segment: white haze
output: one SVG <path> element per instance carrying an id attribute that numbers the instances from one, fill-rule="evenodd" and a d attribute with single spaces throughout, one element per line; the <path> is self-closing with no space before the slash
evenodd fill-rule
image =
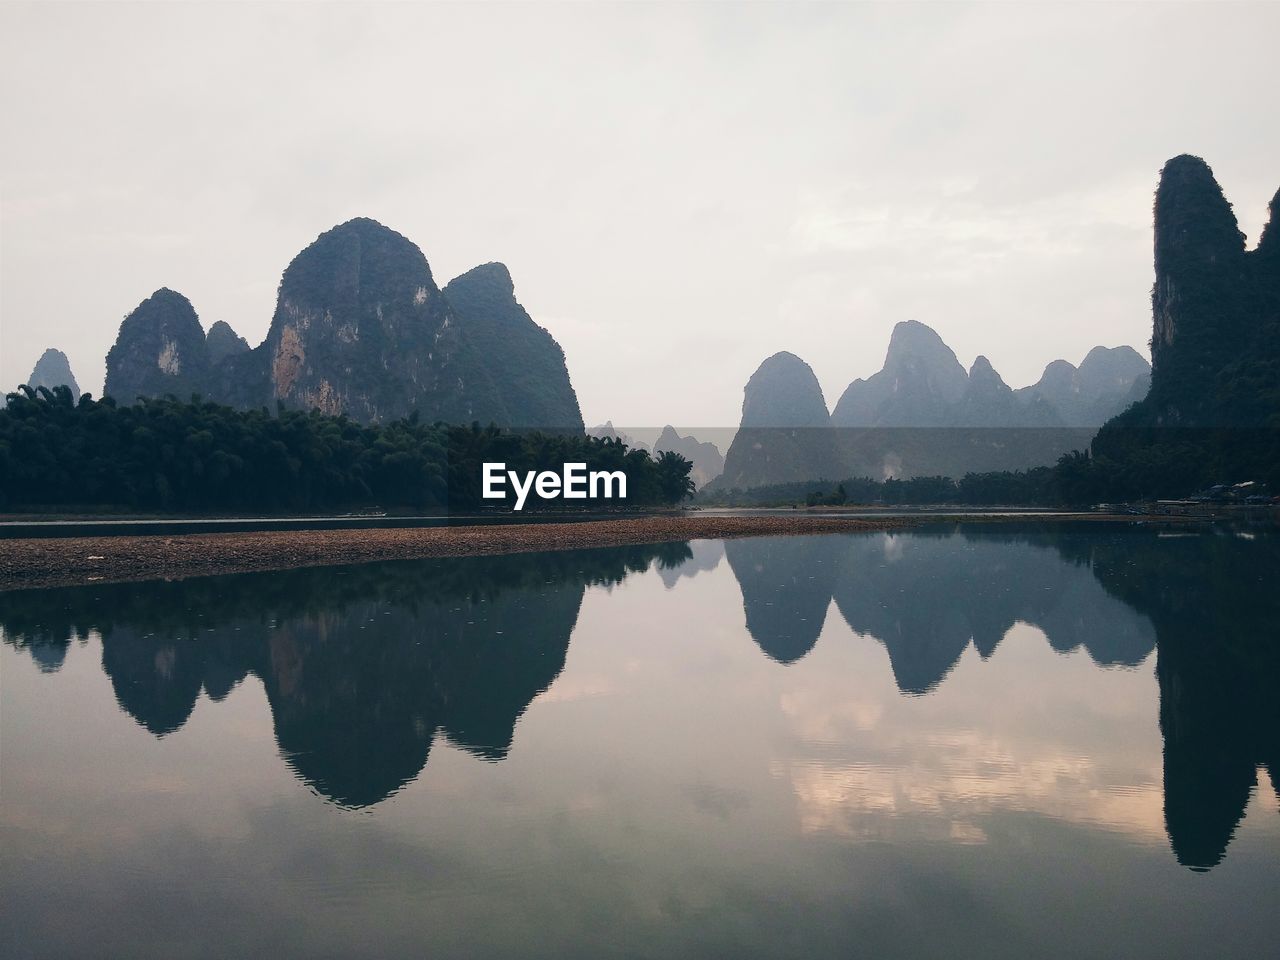
<path id="1" fill-rule="evenodd" d="M 439 283 L 489 259 L 507 262 L 523 304 L 563 345 L 587 423 L 736 425 L 744 382 L 764 357 L 785 348 L 811 363 L 832 405 L 846 384 L 879 368 L 893 323 L 914 318 L 934 326 L 966 365 L 983 352 L 1012 386 L 1033 382 L 1050 359 L 1080 360 L 1091 345 L 1129 343 L 1145 352 L 1150 325 L 1150 200 L 1162 162 L 1183 151 L 1208 159 L 1254 244 L 1280 177 L 1275 53 L 1280 7 L 1269 4 L 590 5 L 114 4 L 5 4 L 0 10 L 0 381 L 8 388 L 25 379 L 45 346 L 64 349 L 83 388 L 100 393 L 106 354 L 123 316 L 160 285 L 190 296 L 205 326 L 224 319 L 255 345 L 266 333 L 282 268 L 322 230 L 357 215 L 373 216 L 421 245 Z"/>

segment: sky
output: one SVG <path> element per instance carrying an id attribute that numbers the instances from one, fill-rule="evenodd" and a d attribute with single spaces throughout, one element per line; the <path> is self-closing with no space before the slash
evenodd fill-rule
<path id="1" fill-rule="evenodd" d="M 1145 353 L 1150 332 L 1151 198 L 1164 161 L 1186 151 L 1210 162 L 1253 247 L 1280 179 L 1280 130 L 1274 56 L 1280 4 L 795 4 L 41 3 L 0 4 L 0 384 L 22 383 L 46 346 L 65 350 L 83 390 L 101 393 L 105 356 L 124 316 L 161 285 L 186 294 L 206 327 L 224 319 L 255 346 L 267 333 L 282 269 L 319 233 L 354 216 L 372 216 L 420 245 L 440 285 L 477 264 L 498 259 L 510 267 L 519 301 L 562 345 L 587 424 L 736 426 L 746 380 L 766 356 L 787 349 L 812 364 L 831 407 L 849 382 L 880 369 L 893 324 L 913 318 L 934 327 L 966 366 L 983 353 L 1014 388 L 1035 381 L 1049 360 L 1080 361 L 1091 346 L 1129 343 Z"/>

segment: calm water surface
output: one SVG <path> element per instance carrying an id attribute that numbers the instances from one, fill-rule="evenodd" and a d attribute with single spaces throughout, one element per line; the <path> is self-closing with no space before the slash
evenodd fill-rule
<path id="1" fill-rule="evenodd" d="M 23 957 L 1270 957 L 1280 941 L 1280 538 L 1260 533 L 1059 523 L 1052 526 L 933 527 L 910 533 L 747 540 L 368 566 L 0 594 L 0 954 Z"/>

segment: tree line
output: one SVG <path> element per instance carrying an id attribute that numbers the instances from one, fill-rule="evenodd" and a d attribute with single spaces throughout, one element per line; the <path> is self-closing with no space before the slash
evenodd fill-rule
<path id="1" fill-rule="evenodd" d="M 1055 468 L 1046 466 L 1023 471 L 1006 471 L 968 474 L 958 480 L 945 476 L 934 476 L 880 480 L 864 477 L 847 478 L 841 481 L 791 482 L 741 489 L 717 490 L 698 494 L 694 502 L 741 507 L 788 506 L 803 504 L 810 506 L 836 506 L 850 504 L 904 505 L 933 504 L 1054 506 L 1063 503 L 1055 479 Z"/>
<path id="2" fill-rule="evenodd" d="M 346 417 L 283 409 L 238 410 L 195 397 L 186 402 L 171 396 L 121 406 L 110 398 L 74 397 L 68 387 L 18 387 L 0 411 L 0 509 L 67 509 L 141 511 L 248 512 L 379 509 L 470 510 L 499 503 L 480 499 L 482 463 L 503 461 L 511 470 L 558 470 L 567 462 L 584 462 L 589 470 L 621 470 L 627 474 L 627 501 L 574 501 L 578 506 L 645 507 L 672 506 L 694 493 L 690 461 L 668 451 L 655 458 L 620 441 L 567 433 L 516 432 L 497 428 L 422 422 L 417 414 L 383 424 L 363 425 Z M 547 505 L 531 497 L 526 510 Z"/>

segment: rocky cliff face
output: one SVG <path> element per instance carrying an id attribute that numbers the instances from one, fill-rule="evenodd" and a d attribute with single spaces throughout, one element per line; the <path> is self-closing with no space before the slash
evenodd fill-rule
<path id="1" fill-rule="evenodd" d="M 692 463 L 691 477 L 700 489 L 712 480 L 721 475 L 724 469 L 724 459 L 716 445 L 709 442 L 700 442 L 693 436 L 682 436 L 670 425 L 666 425 L 653 447 L 655 455 L 672 450 Z"/>
<path id="2" fill-rule="evenodd" d="M 214 323 L 206 337 L 190 302 L 172 290 L 159 290 L 126 319 L 108 358 L 107 393 L 120 402 L 172 393 L 184 398 L 193 392 L 236 407 L 285 406 L 347 415 L 364 422 L 394 419 L 416 411 L 425 420 L 582 430 L 582 420 L 560 348 L 550 334 L 533 322 L 515 299 L 509 272 L 499 263 L 477 268 L 450 284 L 456 308 L 436 285 L 423 253 L 405 237 L 370 219 L 355 219 L 327 231 L 295 257 L 284 272 L 270 329 L 264 342 L 253 349 L 224 322 Z"/>
<path id="3" fill-rule="evenodd" d="M 1093 445 L 1094 455 L 1115 463 L 1137 464 L 1143 470 L 1127 472 L 1146 488 L 1175 492 L 1161 479 L 1182 475 L 1189 493 L 1200 483 L 1250 479 L 1280 481 L 1280 335 L 1280 192 L 1270 203 L 1270 219 L 1255 249 L 1248 252 L 1233 212 L 1205 161 L 1185 154 L 1169 161 L 1162 171 L 1154 207 L 1153 365 L 1150 390 L 1142 401 L 1102 427 Z M 1193 462 L 1207 469 L 1189 469 Z"/>
<path id="4" fill-rule="evenodd" d="M 583 431 L 583 422 L 576 394 L 571 384 L 562 348 L 545 328 L 538 326 L 515 298 L 513 281 L 507 267 L 500 263 L 489 263 L 477 267 L 448 283 L 443 294 L 468 340 L 489 371 L 502 409 L 499 422 L 510 426 Z"/>
<path id="5" fill-rule="evenodd" d="M 186 400 L 191 394 L 205 392 L 209 367 L 205 334 L 194 309 L 186 297 L 167 288 L 161 288 L 132 311 L 121 324 L 117 339 L 107 356 L 105 394 L 123 403 L 131 403 L 140 396 L 156 397 L 172 394 Z"/>
<path id="6" fill-rule="evenodd" d="M 1245 241 L 1232 210 L 1207 164 L 1198 157 L 1183 155 L 1168 161 L 1162 172 L 1154 207 L 1154 263 L 1152 365 L 1166 368 L 1170 376 L 1198 378 L 1204 364 L 1179 362 L 1191 349 L 1205 359 L 1220 355 L 1223 344 L 1205 335 L 1211 326 L 1219 335 L 1239 335 L 1239 316 L 1234 308 L 1244 273 Z M 1179 348 L 1170 349 L 1179 340 Z"/>
<path id="7" fill-rule="evenodd" d="M 1185 155 L 1169 160 L 1162 172 L 1154 206 L 1153 367 L 1150 401 L 1139 416 L 1165 426 L 1241 425 L 1266 421 L 1262 410 L 1236 394 L 1248 376 L 1246 368 L 1273 373 L 1280 347 L 1280 259 L 1276 226 L 1279 195 L 1271 202 L 1271 218 L 1256 249 L 1248 253 L 1233 211 L 1207 164 L 1199 158 Z"/>
<path id="8" fill-rule="evenodd" d="M 44 387 L 51 390 L 56 386 L 65 385 L 69 387 L 74 398 L 80 398 L 80 389 L 70 367 L 67 356 L 60 350 L 49 348 L 40 357 L 26 383 L 33 388 Z"/>
<path id="9" fill-rule="evenodd" d="M 300 408 L 347 414 L 362 421 L 395 419 L 417 409 L 424 417 L 459 422 L 500 418 L 504 411 L 493 383 L 465 341 L 421 251 L 405 237 L 369 219 L 355 219 L 325 232 L 290 263 L 282 278 L 275 314 L 262 349 L 267 359 L 269 397 Z"/>

